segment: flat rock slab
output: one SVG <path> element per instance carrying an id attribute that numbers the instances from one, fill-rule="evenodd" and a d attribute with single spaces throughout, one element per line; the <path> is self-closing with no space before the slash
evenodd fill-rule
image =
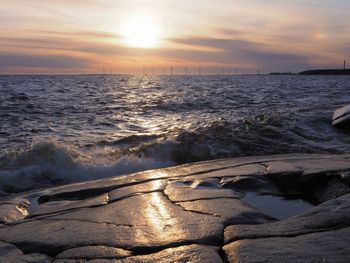
<path id="1" fill-rule="evenodd" d="M 230 262 L 295 262 L 301 263 L 322 262 L 350 262 L 350 250 L 348 247 L 350 240 L 350 228 L 342 228 L 344 229 L 319 232 L 291 237 L 277 237 L 250 239 L 242 240 L 230 243 L 229 245 L 224 246 L 224 250 Z"/>
<path id="2" fill-rule="evenodd" d="M 206 246 L 200 245 L 189 245 L 187 246 L 183 246 L 172 248 L 165 249 L 159 252 L 147 255 L 143 255 L 131 256 L 120 259 L 108 259 L 108 257 L 87 261 L 90 263 L 139 263 L 162 262 L 172 263 L 185 262 L 201 263 L 204 262 L 218 263 L 222 262 L 221 258 L 218 254 L 219 249 L 215 247 Z M 82 257 L 84 259 L 58 259 L 53 262 L 55 263 L 72 263 L 83 262 L 86 258 Z"/>
<path id="3" fill-rule="evenodd" d="M 350 193 L 335 199 L 330 200 L 294 217 L 289 218 L 285 220 L 264 224 L 264 227 L 253 225 L 234 225 L 228 226 L 225 230 L 225 243 L 232 241 L 244 239 L 250 239 L 272 237 L 287 237 L 307 234 L 310 233 L 328 231 L 332 229 L 338 229 L 350 227 Z"/>
<path id="4" fill-rule="evenodd" d="M 13 263 L 25 262 L 30 263 L 47 263 L 52 262 L 52 259 L 48 256 L 37 253 L 28 254 L 24 254 L 14 245 L 0 241 L 0 262 Z"/>
<path id="5" fill-rule="evenodd" d="M 277 155 L 220 160 L 191 164 L 116 177 L 5 196 L 0 199 L 0 262 L 140 262 L 345 262 L 350 261 L 349 237 L 350 221 L 350 155 Z M 251 195 L 260 200 L 278 199 L 280 206 L 274 208 L 272 202 L 269 210 L 278 209 L 287 214 L 289 200 L 301 200 L 308 204 L 306 210 L 298 210 L 297 214 L 288 214 L 288 218 L 281 220 L 271 215 L 264 207 L 249 202 Z"/>
<path id="6" fill-rule="evenodd" d="M 100 246 L 81 246 L 83 247 L 79 247 L 66 250 L 56 256 L 56 259 L 73 260 L 71 259 L 78 260 L 87 259 L 91 260 L 98 259 L 114 259 L 127 257 L 131 256 L 131 252 L 126 250 L 121 249 L 112 247 Z"/>

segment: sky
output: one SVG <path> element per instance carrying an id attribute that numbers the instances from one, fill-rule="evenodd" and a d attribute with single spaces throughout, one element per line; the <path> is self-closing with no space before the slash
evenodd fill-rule
<path id="1" fill-rule="evenodd" d="M 142 0 L 0 0 L 0 74 L 66 74 L 99 73 L 105 72 L 138 74 L 144 72 L 159 74 L 169 74 L 171 65 L 175 74 L 183 74 L 185 66 L 192 73 L 214 74 L 224 71 L 228 74 L 235 73 L 254 73 L 258 70 L 263 73 L 274 71 L 289 71 L 298 72 L 305 69 L 322 68 L 340 68 L 346 59 L 350 61 L 350 26 L 349 19 L 350 1 L 346 0 L 214 0 Z"/>

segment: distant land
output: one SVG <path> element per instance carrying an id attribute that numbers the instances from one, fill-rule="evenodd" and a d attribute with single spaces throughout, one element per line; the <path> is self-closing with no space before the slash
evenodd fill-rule
<path id="1" fill-rule="evenodd" d="M 288 72 L 271 72 L 270 75 L 296 75 L 296 73 Z"/>
<path id="2" fill-rule="evenodd" d="M 347 68 L 346 60 L 344 60 L 342 68 L 334 69 L 322 69 L 306 70 L 299 73 L 294 73 L 290 71 L 280 72 L 271 72 L 270 75 L 350 75 L 350 68 Z"/>
<path id="3" fill-rule="evenodd" d="M 350 69 L 318 69 L 314 70 L 308 70 L 300 72 L 299 75 L 350 75 Z"/>
<path id="4" fill-rule="evenodd" d="M 350 75 L 350 69 L 317 69 L 315 70 L 309 70 L 303 71 L 299 73 L 287 72 L 271 72 L 270 75 Z"/>

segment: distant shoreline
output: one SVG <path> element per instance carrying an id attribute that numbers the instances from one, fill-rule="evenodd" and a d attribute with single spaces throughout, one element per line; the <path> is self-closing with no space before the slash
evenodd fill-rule
<path id="1" fill-rule="evenodd" d="M 319 69 L 315 70 L 308 70 L 300 72 L 299 75 L 350 75 L 350 69 Z"/>

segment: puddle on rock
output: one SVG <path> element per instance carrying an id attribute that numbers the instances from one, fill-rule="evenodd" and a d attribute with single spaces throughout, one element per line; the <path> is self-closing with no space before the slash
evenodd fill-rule
<path id="1" fill-rule="evenodd" d="M 248 192 L 242 200 L 257 208 L 265 214 L 280 220 L 286 219 L 294 216 L 301 213 L 314 207 L 315 206 L 301 199 L 286 199 L 282 197 L 278 196 L 266 195 L 260 195 L 252 192 Z"/>

